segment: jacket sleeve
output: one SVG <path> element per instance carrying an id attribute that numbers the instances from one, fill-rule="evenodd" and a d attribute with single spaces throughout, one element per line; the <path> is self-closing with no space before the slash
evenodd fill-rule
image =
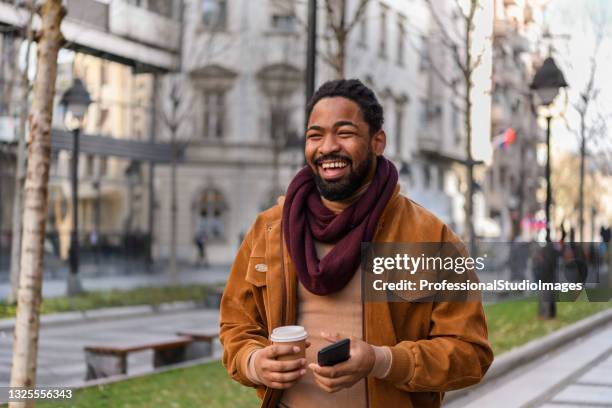
<path id="1" fill-rule="evenodd" d="M 487 330 L 483 308 L 480 302 L 445 302 L 433 304 L 429 339 L 414 341 L 403 341 L 392 347 L 392 364 L 388 376 L 384 379 L 393 383 L 402 390 L 412 392 L 444 392 L 469 386 L 478 383 L 483 377 L 493 360 L 493 353 L 487 339 Z"/>
<path id="2" fill-rule="evenodd" d="M 470 292 L 470 300 L 433 302 L 432 307 L 429 335 L 427 339 L 412 341 L 402 341 L 392 348 L 392 363 L 389 375 L 384 379 L 390 381 L 402 390 L 414 392 L 444 392 L 469 386 L 480 382 L 493 360 L 493 352 L 488 340 L 487 324 L 479 293 Z M 440 241 L 448 244 L 454 254 L 466 257 L 469 253 L 458 237 L 449 228 L 443 227 Z M 473 269 L 468 271 L 461 279 L 469 278 L 473 281 L 479 281 Z"/>
<path id="3" fill-rule="evenodd" d="M 223 346 L 223 364 L 232 378 L 244 385 L 252 387 L 258 386 L 250 380 L 247 375 L 249 354 L 257 349 L 262 348 L 270 344 L 263 314 L 260 310 L 263 304 L 261 291 L 253 285 L 247 281 L 247 270 L 251 253 L 253 234 L 251 230 L 245 238 L 234 261 L 222 298 L 220 308 L 220 340 Z"/>

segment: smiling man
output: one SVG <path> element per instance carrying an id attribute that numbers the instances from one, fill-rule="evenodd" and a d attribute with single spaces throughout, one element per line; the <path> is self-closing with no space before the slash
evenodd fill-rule
<path id="1" fill-rule="evenodd" d="M 309 104 L 305 148 L 306 166 L 298 172 L 276 206 L 260 214 L 241 245 L 229 277 L 221 304 L 220 335 L 224 348 L 223 362 L 232 377 L 244 385 L 257 388 L 263 407 L 440 407 L 444 392 L 480 382 L 493 359 L 481 302 L 364 303 L 361 282 L 360 258 L 361 242 L 459 242 L 458 238 L 434 215 L 399 193 L 398 174 L 394 165 L 383 156 L 386 140 L 383 124 L 383 110 L 372 91 L 357 80 L 337 80 L 323 84 Z M 269 336 L 274 328 L 294 324 L 305 326 L 310 344 L 305 357 L 282 362 L 277 358 L 295 353 L 294 347 L 272 345 Z M 330 343 L 346 337 L 351 339 L 350 359 L 329 368 L 316 365 L 318 351 Z"/>

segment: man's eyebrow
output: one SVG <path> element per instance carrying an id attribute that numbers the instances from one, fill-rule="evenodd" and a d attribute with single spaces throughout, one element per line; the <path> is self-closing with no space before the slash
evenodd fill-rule
<path id="1" fill-rule="evenodd" d="M 339 121 L 334 124 L 334 127 L 339 128 L 337 127 L 346 126 L 350 126 L 354 127 L 358 129 L 358 126 L 354 123 L 350 121 L 346 120 L 344 121 Z"/>
<path id="2" fill-rule="evenodd" d="M 358 126 L 354 123 L 350 121 L 346 120 L 342 120 L 344 121 L 339 121 L 335 123 L 333 127 L 336 128 L 343 126 L 350 126 L 354 127 L 358 129 Z M 318 125 L 310 125 L 312 126 L 308 127 L 307 131 L 312 130 L 324 131 L 324 128 Z"/>
<path id="3" fill-rule="evenodd" d="M 312 126 L 308 127 L 307 131 L 312 130 L 316 130 L 321 131 L 325 130 L 320 126 L 316 125 L 310 125 Z"/>

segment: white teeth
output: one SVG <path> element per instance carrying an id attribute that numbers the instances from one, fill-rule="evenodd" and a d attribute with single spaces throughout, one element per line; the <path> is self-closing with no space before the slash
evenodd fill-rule
<path id="1" fill-rule="evenodd" d="M 323 169 L 334 168 L 343 168 L 347 166 L 347 164 L 343 162 L 326 162 L 321 165 Z"/>

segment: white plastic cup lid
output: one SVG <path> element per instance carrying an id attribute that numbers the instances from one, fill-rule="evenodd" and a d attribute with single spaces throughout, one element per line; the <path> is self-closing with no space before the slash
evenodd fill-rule
<path id="1" fill-rule="evenodd" d="M 276 342 L 290 342 L 299 341 L 303 340 L 307 338 L 307 333 L 303 326 L 282 326 L 274 329 L 270 337 L 271 341 Z"/>

